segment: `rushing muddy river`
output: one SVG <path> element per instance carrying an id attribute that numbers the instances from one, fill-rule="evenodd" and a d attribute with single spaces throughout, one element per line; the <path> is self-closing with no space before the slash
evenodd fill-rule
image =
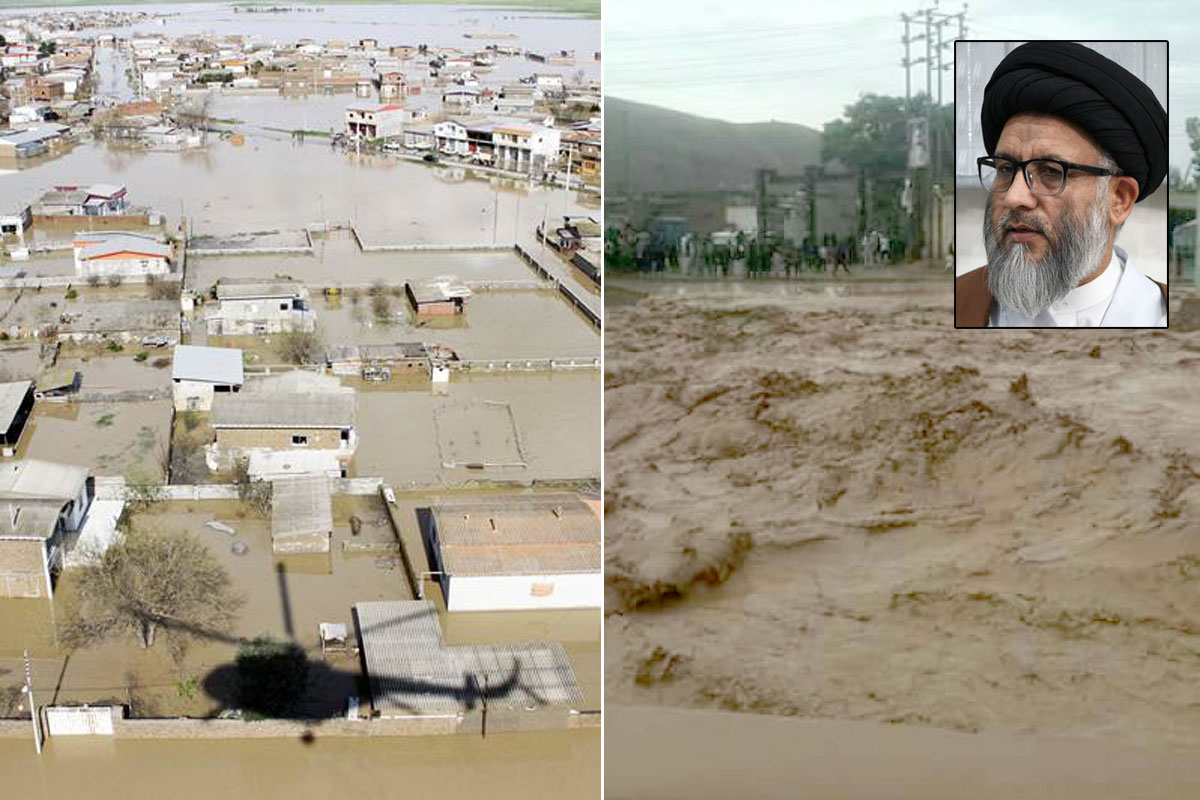
<path id="1" fill-rule="evenodd" d="M 661 281 L 628 281 L 626 299 L 645 298 L 609 309 L 605 347 L 606 695 L 610 704 L 687 706 L 928 728 L 1110 739 L 1164 751 L 1200 744 L 1200 711 L 1194 701 L 1200 604 L 1195 590 L 1200 541 L 1192 520 L 1200 505 L 1195 365 L 1200 344 L 1195 331 L 999 331 L 976 335 L 953 330 L 949 274 L 916 281 L 821 280 L 692 287 Z"/>

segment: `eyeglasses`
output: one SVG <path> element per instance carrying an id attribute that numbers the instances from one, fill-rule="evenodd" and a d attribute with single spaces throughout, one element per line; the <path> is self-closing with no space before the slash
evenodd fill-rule
<path id="1" fill-rule="evenodd" d="M 1121 173 L 1101 168 L 1053 159 L 1033 159 L 1019 162 L 999 157 L 979 157 L 977 161 L 980 181 L 984 189 L 990 192 L 1001 193 L 1008 191 L 1018 170 L 1023 172 L 1028 187 L 1033 194 L 1041 196 L 1055 196 L 1064 191 L 1068 170 L 1076 170 L 1099 176 L 1115 176 Z"/>

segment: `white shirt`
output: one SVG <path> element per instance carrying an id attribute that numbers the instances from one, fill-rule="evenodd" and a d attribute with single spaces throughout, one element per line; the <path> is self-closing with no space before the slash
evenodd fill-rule
<path id="1" fill-rule="evenodd" d="M 1119 247 L 1114 247 L 1113 254 L 1101 275 L 1086 284 L 1072 289 L 1064 298 L 1032 319 L 995 303 L 989 316 L 989 327 L 1166 327 L 1166 305 L 1158 286 L 1134 267 L 1127 253 Z"/>

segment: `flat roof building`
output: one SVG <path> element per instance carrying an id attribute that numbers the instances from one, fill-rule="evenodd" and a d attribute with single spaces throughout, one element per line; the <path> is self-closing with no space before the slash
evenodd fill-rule
<path id="1" fill-rule="evenodd" d="M 488 500 L 444 502 L 433 505 L 422 532 L 434 563 L 449 611 L 503 610 L 598 607 L 602 605 L 602 570 L 600 524 L 596 513 L 574 495 L 558 494 L 539 496 L 503 496 Z"/>

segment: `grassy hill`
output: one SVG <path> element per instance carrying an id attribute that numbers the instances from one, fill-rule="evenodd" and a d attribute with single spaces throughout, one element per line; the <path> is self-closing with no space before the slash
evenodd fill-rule
<path id="1" fill-rule="evenodd" d="M 821 133 L 802 125 L 778 122 L 756 123 L 733 123 L 701 117 L 607 96 L 604 108 L 605 148 L 605 191 L 614 195 L 637 194 L 648 192 L 676 192 L 725 189 L 752 189 L 755 169 L 767 168 L 790 174 L 801 172 L 804 166 L 820 163 Z"/>

